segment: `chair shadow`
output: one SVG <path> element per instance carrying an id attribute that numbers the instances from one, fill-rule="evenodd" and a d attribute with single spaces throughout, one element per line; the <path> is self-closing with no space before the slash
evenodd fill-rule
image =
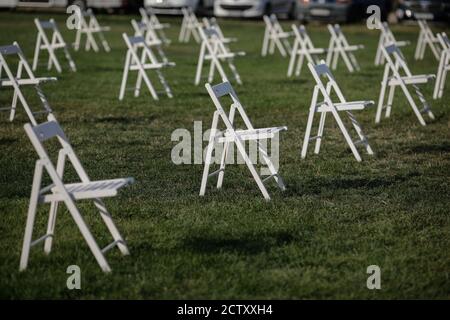
<path id="1" fill-rule="evenodd" d="M 409 150 L 408 149 L 408 153 L 449 153 L 450 151 L 450 143 L 444 142 L 440 144 L 416 145 Z"/>
<path id="2" fill-rule="evenodd" d="M 4 138 L 0 138 L 0 145 L 4 145 L 13 144 L 17 142 L 19 140 L 11 138 L 6 138 L 2 137 Z"/>
<path id="3" fill-rule="evenodd" d="M 260 253 L 269 251 L 272 248 L 287 245 L 295 241 L 295 239 L 291 234 L 286 231 L 260 234 L 257 235 L 253 234 L 243 235 L 238 238 L 230 238 L 214 236 L 194 236 L 190 237 L 185 240 L 184 247 L 192 251 L 205 254 L 230 253 L 246 255 L 255 255 Z"/>
<path id="4" fill-rule="evenodd" d="M 371 189 L 384 188 L 404 182 L 420 175 L 417 171 L 403 175 L 398 175 L 382 177 L 378 177 L 370 179 L 364 178 L 353 178 L 315 177 L 310 179 L 292 183 L 289 183 L 289 188 L 284 193 L 285 197 L 290 197 L 302 195 L 319 195 L 326 191 L 327 193 L 341 190 L 356 189 Z"/>

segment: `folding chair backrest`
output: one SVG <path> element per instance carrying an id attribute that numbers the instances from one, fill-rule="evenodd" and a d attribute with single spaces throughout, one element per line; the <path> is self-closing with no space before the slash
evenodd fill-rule
<path id="1" fill-rule="evenodd" d="M 232 101 L 232 105 L 229 107 L 235 107 L 240 114 L 244 122 L 248 129 L 254 129 L 240 101 L 230 83 L 227 81 L 220 84 L 212 86 L 210 84 L 206 84 L 205 86 L 216 108 L 227 127 L 227 129 L 234 129 L 232 123 L 228 117 L 227 113 L 221 104 L 220 99 L 226 96 L 230 97 Z"/>
<path id="2" fill-rule="evenodd" d="M 57 138 L 61 146 L 61 149 L 64 149 L 69 152 L 74 152 L 64 132 L 56 120 L 53 116 L 49 115 L 47 122 L 34 126 L 29 124 L 25 124 L 24 128 L 38 155 L 41 160 L 49 161 L 51 164 L 51 159 L 48 155 L 47 151 L 44 145 L 45 141 L 55 138 Z"/>
<path id="3" fill-rule="evenodd" d="M 389 66 L 390 67 L 392 71 L 394 71 L 398 72 L 400 67 L 404 70 L 406 76 L 412 76 L 412 74 L 407 65 L 404 57 L 401 51 L 396 45 L 392 43 L 382 47 L 382 51 L 385 58 L 388 62 Z"/>
<path id="4" fill-rule="evenodd" d="M 333 89 L 341 103 L 347 102 L 331 71 L 325 61 L 321 59 L 320 63 L 315 65 L 311 63 L 308 63 L 308 66 L 316 82 L 316 83 L 324 98 L 329 104 L 333 104 L 331 97 L 331 89 Z M 322 82 L 322 78 L 326 78 L 326 83 Z"/>

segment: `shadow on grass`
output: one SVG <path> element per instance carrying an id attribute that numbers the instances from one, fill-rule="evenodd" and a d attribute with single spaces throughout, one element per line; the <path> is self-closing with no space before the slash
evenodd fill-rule
<path id="1" fill-rule="evenodd" d="M 289 183 L 289 188 L 284 192 L 285 197 L 289 197 L 303 195 L 317 195 L 327 193 L 334 193 L 339 190 L 360 189 L 375 189 L 380 188 L 382 189 L 402 183 L 420 175 L 418 172 L 412 172 L 407 174 L 373 178 L 372 179 L 358 178 L 318 177 L 312 179 L 301 181 L 301 183 Z"/>
<path id="2" fill-rule="evenodd" d="M 253 255 L 268 251 L 272 248 L 285 246 L 295 241 L 295 239 L 288 231 L 281 231 L 281 232 L 258 234 L 251 234 L 243 235 L 238 238 L 228 238 L 211 235 L 212 236 L 194 236 L 185 240 L 185 247 L 189 250 L 199 253 L 214 254 L 226 252 L 247 255 Z"/>
<path id="3" fill-rule="evenodd" d="M 407 153 L 446 153 L 450 152 L 450 144 L 446 142 L 439 144 L 418 145 L 413 147 L 409 149 Z"/>

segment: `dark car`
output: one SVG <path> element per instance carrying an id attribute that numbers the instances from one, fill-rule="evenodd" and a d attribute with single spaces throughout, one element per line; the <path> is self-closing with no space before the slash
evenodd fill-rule
<path id="1" fill-rule="evenodd" d="M 388 9 L 390 5 L 390 0 L 298 0 L 298 19 L 302 21 L 321 20 L 340 22 L 358 21 L 367 17 L 366 11 L 368 6 L 373 5 L 379 5 L 381 12 L 381 18 L 384 20 L 387 14 Z"/>
<path id="2" fill-rule="evenodd" d="M 450 22 L 450 1 L 446 0 L 405 0 L 406 1 L 401 1 L 396 11 L 397 18 L 400 20 L 416 19 L 433 20 L 437 20 Z"/>

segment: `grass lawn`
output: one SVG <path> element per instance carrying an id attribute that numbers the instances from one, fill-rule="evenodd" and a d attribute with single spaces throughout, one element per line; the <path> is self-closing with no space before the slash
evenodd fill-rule
<path id="1" fill-rule="evenodd" d="M 79 72 L 50 72 L 42 65 L 37 75 L 56 75 L 59 81 L 42 86 L 51 105 L 91 178 L 100 179 L 133 176 L 137 182 L 115 198 L 106 200 L 118 227 L 128 242 L 131 255 L 123 258 L 117 250 L 109 251 L 107 258 L 113 270 L 111 274 L 102 273 L 66 209 L 60 206 L 52 254 L 46 257 L 40 245 L 32 249 L 28 271 L 19 274 L 18 267 L 36 155 L 22 127 L 27 120 L 22 108 L 13 124 L 9 122 L 7 112 L 0 116 L 0 299 L 26 298 L 227 299 L 402 298 L 450 298 L 450 222 L 449 205 L 450 183 L 450 94 L 448 87 L 442 100 L 432 101 L 432 84 L 423 88 L 437 119 L 422 127 L 398 89 L 396 94 L 392 116 L 375 126 L 375 108 L 356 113 L 376 154 L 372 158 L 362 151 L 363 163 L 356 162 L 337 127 L 329 116 L 320 155 L 313 155 L 311 146 L 306 160 L 299 159 L 314 82 L 306 67 L 299 79 L 286 79 L 288 60 L 277 55 L 261 58 L 260 51 L 264 29 L 261 21 L 220 20 L 224 34 L 240 39 L 231 47 L 248 52 L 236 64 L 245 85 L 234 87 L 256 127 L 287 125 L 289 130 L 281 134 L 280 171 L 288 187 L 284 193 L 272 183 L 268 186 L 273 201 L 265 202 L 245 165 L 228 167 L 222 190 L 215 190 L 210 183 L 204 198 L 198 196 L 203 165 L 174 165 L 171 160 L 171 151 L 177 142 L 171 141 L 171 132 L 180 127 L 193 132 L 193 121 L 203 121 L 204 131 L 210 127 L 214 107 L 203 85 L 196 87 L 193 83 L 199 47 L 196 43 L 180 44 L 176 41 L 181 20 L 177 18 L 163 18 L 173 26 L 167 34 L 173 41 L 165 52 L 178 65 L 165 71 L 175 96 L 154 101 L 147 92 L 135 99 L 129 90 L 123 102 L 117 100 L 126 48 L 120 33 L 131 32 L 130 16 L 100 16 L 99 20 L 113 29 L 106 35 L 113 49 L 110 54 L 79 51 L 73 54 Z M 341 63 L 335 76 L 348 100 L 378 100 L 383 68 L 373 66 L 379 32 L 367 30 L 363 24 L 343 27 L 351 43 L 365 44 L 366 49 L 356 54 L 363 70 L 350 75 Z M 36 32 L 33 22 L 35 15 L 47 19 L 51 15 L 0 12 L 0 45 L 18 41 L 28 59 L 32 59 Z M 111 242 L 106 229 L 90 203 L 80 201 L 80 207 L 101 247 Z M 436 73 L 437 62 L 428 50 L 424 61 L 413 61 L 415 44 L 403 49 L 413 73 Z M 82 290 L 68 290 L 66 268 L 73 263 L 81 267 Z M 381 269 L 381 290 L 368 290 L 366 267 L 377 264 Z M 307 27 L 316 46 L 326 46 L 329 38 L 325 25 L 312 25 Z M 396 38 L 416 43 L 419 28 L 411 26 L 393 27 Z M 35 238 L 45 233 L 49 206 L 41 206 L 37 216 Z M 53 14 L 66 40 L 72 43 L 75 34 L 64 27 L 65 15 Z M 0 91 L 0 105 L 5 107 L 11 96 Z M 69 170 L 67 180 L 75 175 Z"/>

